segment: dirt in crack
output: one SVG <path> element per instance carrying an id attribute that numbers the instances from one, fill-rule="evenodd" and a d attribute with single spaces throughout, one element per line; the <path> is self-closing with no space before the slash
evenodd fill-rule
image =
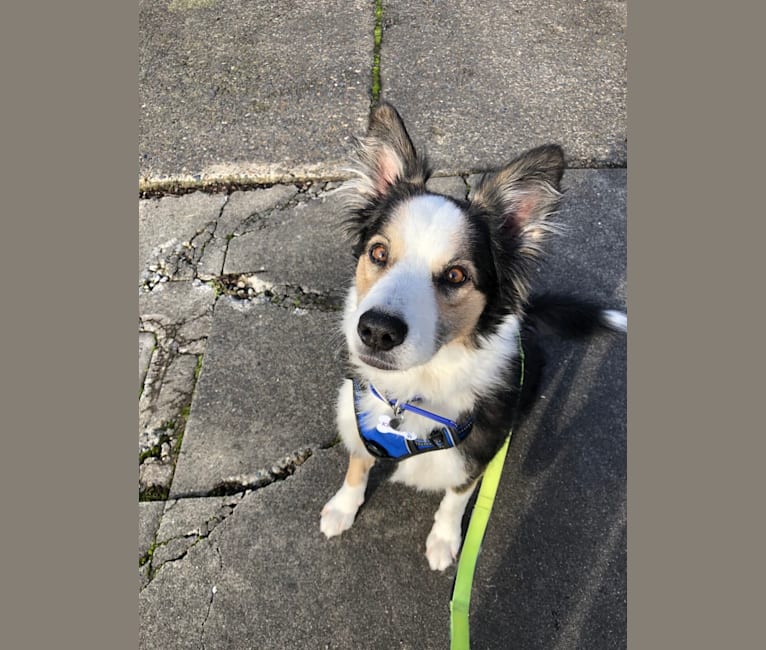
<path id="1" fill-rule="evenodd" d="M 345 297 L 342 293 L 325 293 L 308 290 L 288 284 L 282 284 L 266 282 L 259 279 L 259 274 L 226 274 L 217 277 L 212 283 L 219 295 L 227 295 L 240 300 L 247 300 L 262 304 L 273 304 L 284 308 L 303 309 L 310 309 L 322 311 L 342 311 Z"/>
<path id="2" fill-rule="evenodd" d="M 245 474 L 229 477 L 217 483 L 205 496 L 211 497 L 220 496 L 229 496 L 238 494 L 248 490 L 252 490 L 264 487 L 278 481 L 283 480 L 295 473 L 296 469 L 312 456 L 313 452 L 311 448 L 303 448 L 290 455 L 283 457 L 269 469 L 258 471 L 252 474 Z"/>

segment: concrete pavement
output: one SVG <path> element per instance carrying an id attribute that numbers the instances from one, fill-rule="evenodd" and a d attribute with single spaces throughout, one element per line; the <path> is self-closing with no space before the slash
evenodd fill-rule
<path id="1" fill-rule="evenodd" d="M 382 95 L 399 106 L 417 145 L 426 145 L 441 176 L 430 181 L 436 190 L 466 197 L 478 170 L 499 164 L 524 148 L 550 140 L 563 144 L 570 163 L 560 221 L 568 226 L 538 270 L 537 286 L 577 291 L 619 308 L 626 300 L 625 2 L 472 3 L 382 3 L 382 41 L 376 45 L 374 3 L 222 3 L 215 0 L 140 2 L 140 183 L 145 195 L 139 206 L 139 576 L 142 648 L 447 648 L 448 604 L 454 570 L 432 573 L 422 553 L 438 498 L 385 482 L 385 472 L 375 469 L 369 499 L 350 532 L 328 542 L 319 532 L 319 509 L 342 481 L 344 458 L 334 430 L 333 402 L 340 376 L 339 308 L 354 263 L 339 233 L 343 207 L 338 194 L 353 137 L 363 134 L 370 103 L 373 61 L 379 51 Z M 541 399 L 529 420 L 515 432 L 475 580 L 471 621 L 475 648 L 618 648 L 626 645 L 626 341 L 616 338 L 577 344 L 554 342 Z"/>

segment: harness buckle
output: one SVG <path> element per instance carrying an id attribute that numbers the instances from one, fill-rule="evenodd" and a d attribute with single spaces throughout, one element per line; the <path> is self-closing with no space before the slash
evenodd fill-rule
<path id="1" fill-rule="evenodd" d="M 439 449 L 443 449 L 447 446 L 445 437 L 443 429 L 434 429 L 429 435 L 429 440 L 433 445 Z"/>

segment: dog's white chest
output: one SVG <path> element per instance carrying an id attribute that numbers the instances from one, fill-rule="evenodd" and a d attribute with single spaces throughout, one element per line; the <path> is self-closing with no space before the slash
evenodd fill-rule
<path id="1" fill-rule="evenodd" d="M 464 460 L 458 449 L 446 449 L 427 453 L 404 460 L 400 462 L 391 478 L 392 481 L 400 482 L 421 490 L 444 490 L 448 488 L 463 485 L 467 479 Z"/>

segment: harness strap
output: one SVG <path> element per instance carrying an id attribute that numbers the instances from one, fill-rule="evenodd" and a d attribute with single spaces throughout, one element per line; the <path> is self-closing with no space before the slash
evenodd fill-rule
<path id="1" fill-rule="evenodd" d="M 469 415 L 461 421 L 457 422 L 413 405 L 411 401 L 402 403 L 395 400 L 389 400 L 382 396 L 373 385 L 369 385 L 370 393 L 390 406 L 396 415 L 402 411 L 409 411 L 432 420 L 442 425 L 433 429 L 426 438 L 413 438 L 405 437 L 402 432 L 393 432 L 373 426 L 369 427 L 364 424 L 368 414 L 361 410 L 361 401 L 366 391 L 357 380 L 353 378 L 354 402 L 358 433 L 368 452 L 381 459 L 398 461 L 420 453 L 456 447 L 472 432 L 474 421 L 473 416 Z"/>

